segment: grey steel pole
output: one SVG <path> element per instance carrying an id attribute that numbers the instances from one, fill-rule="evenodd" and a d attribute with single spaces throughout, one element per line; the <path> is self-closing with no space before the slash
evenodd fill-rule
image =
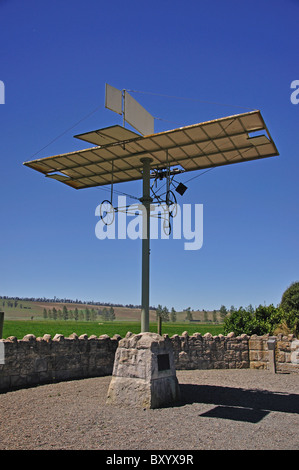
<path id="1" fill-rule="evenodd" d="M 145 208 L 143 215 L 142 257 L 142 288 L 141 311 L 141 332 L 149 332 L 149 271 L 150 263 L 149 259 L 150 251 L 150 206 L 152 199 L 150 196 L 150 166 L 151 158 L 144 158 L 140 160 L 143 164 L 143 195 L 140 200 Z"/>
<path id="2" fill-rule="evenodd" d="M 162 335 L 162 319 L 161 314 L 158 318 L 158 327 L 157 331 L 160 336 Z"/>

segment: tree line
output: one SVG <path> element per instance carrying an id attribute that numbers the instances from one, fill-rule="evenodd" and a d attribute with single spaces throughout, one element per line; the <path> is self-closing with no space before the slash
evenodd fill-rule
<path id="1" fill-rule="evenodd" d="M 111 305 L 110 308 L 104 307 L 103 309 L 87 308 L 78 310 L 77 306 L 75 309 L 69 309 L 65 306 L 61 309 L 56 309 L 54 306 L 52 309 L 48 309 L 44 308 L 43 313 L 43 318 L 51 320 L 61 320 L 88 321 L 92 321 L 94 322 L 99 320 L 106 321 L 114 321 L 116 317 L 114 309 Z"/>
<path id="2" fill-rule="evenodd" d="M 175 309 L 172 307 L 171 311 L 169 312 L 168 308 L 165 306 L 166 307 L 161 307 L 163 306 L 159 304 L 156 310 L 156 317 L 157 321 L 161 316 L 162 321 L 165 322 L 171 321 L 172 322 L 176 322 L 177 317 Z"/>
<path id="3" fill-rule="evenodd" d="M 4 307 L 6 306 L 10 308 L 16 308 L 18 305 L 22 310 L 22 308 L 27 309 L 31 309 L 31 307 L 23 305 L 24 304 L 19 304 L 18 300 L 12 299 L 14 300 L 2 300 L 2 306 Z"/>
<path id="4" fill-rule="evenodd" d="M 87 301 L 83 301 L 78 299 L 74 300 L 74 299 L 61 298 L 54 296 L 54 298 L 37 297 L 17 297 L 1 296 L 0 294 L 0 300 L 19 301 L 47 303 L 61 303 L 65 304 L 66 303 L 84 305 L 90 305 L 110 307 L 110 306 L 115 307 L 122 307 L 136 309 L 140 309 L 141 305 L 128 304 L 114 303 L 110 302 L 94 301 L 93 300 Z M 155 309 L 155 307 L 150 307 L 150 309 Z"/>
<path id="5" fill-rule="evenodd" d="M 177 322 L 177 311 L 172 307 L 170 311 L 166 306 L 163 307 L 160 303 L 156 310 L 156 315 L 157 321 L 160 316 L 163 322 Z M 203 322 L 207 323 L 213 321 L 211 322 L 218 323 L 218 314 L 219 312 L 221 317 L 222 321 L 229 312 L 226 307 L 222 305 L 219 310 L 215 310 L 209 312 L 202 308 L 203 316 Z M 193 310 L 191 310 L 191 306 L 183 309 L 183 313 L 185 314 L 184 320 L 189 322 L 196 321 L 200 321 L 193 318 Z M 210 318 L 212 314 L 212 321 Z M 233 306 L 230 308 L 234 308 Z"/>

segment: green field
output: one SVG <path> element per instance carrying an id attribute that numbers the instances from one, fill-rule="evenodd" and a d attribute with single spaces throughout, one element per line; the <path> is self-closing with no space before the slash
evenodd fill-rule
<path id="1" fill-rule="evenodd" d="M 99 323 L 100 322 L 52 321 L 39 321 L 31 320 L 27 321 L 21 320 L 4 320 L 3 338 L 14 336 L 21 340 L 26 334 L 32 334 L 37 337 L 41 337 L 45 334 L 49 334 L 53 337 L 57 334 L 61 334 L 67 337 L 74 332 L 79 336 L 83 334 L 100 336 L 107 333 L 111 338 L 114 334 L 118 334 L 123 338 L 129 330 L 134 333 L 140 333 L 140 322 L 120 322 L 116 321 Z M 208 332 L 214 335 L 223 334 L 223 325 L 203 324 L 171 322 L 162 323 L 162 334 L 168 334 L 171 338 L 175 333 L 180 335 L 186 330 L 190 336 L 196 332 L 203 334 Z M 150 323 L 150 332 L 157 332 L 157 323 Z"/>
<path id="2" fill-rule="evenodd" d="M 84 312 L 87 307 L 89 310 L 95 309 L 97 312 L 106 308 L 110 309 L 108 305 L 99 305 L 84 303 L 76 303 L 58 302 L 38 300 L 34 301 L 29 300 L 0 298 L 0 311 L 4 311 L 6 320 L 18 320 L 39 321 L 45 319 L 44 310 L 48 311 L 54 308 L 58 311 L 62 311 L 65 306 L 69 314 L 69 320 L 71 320 L 71 312 L 77 308 L 79 312 Z M 115 320 L 129 322 L 139 321 L 141 313 L 141 308 L 125 306 L 114 306 Z M 224 322 L 219 311 L 198 311 L 192 311 L 192 318 L 197 322 L 207 323 Z M 186 311 L 176 311 L 176 318 L 177 322 L 184 322 L 186 318 Z M 150 322 L 156 322 L 156 312 L 153 308 L 149 313 Z M 99 322 L 104 320 L 101 315 L 97 314 Z M 82 319 L 78 319 L 82 321 L 87 319 Z"/>

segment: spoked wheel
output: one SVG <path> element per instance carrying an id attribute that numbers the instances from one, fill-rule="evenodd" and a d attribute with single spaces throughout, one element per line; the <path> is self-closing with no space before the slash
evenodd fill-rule
<path id="1" fill-rule="evenodd" d="M 166 236 L 170 235 L 171 231 L 171 227 L 170 218 L 168 217 L 169 218 L 165 218 L 163 222 L 163 230 Z"/>
<path id="2" fill-rule="evenodd" d="M 101 203 L 100 208 L 100 215 L 101 219 L 105 225 L 110 225 L 113 223 L 115 215 L 115 212 L 113 206 L 109 200 L 105 200 Z"/>
<path id="3" fill-rule="evenodd" d="M 169 209 L 169 215 L 173 217 L 175 217 L 177 214 L 177 202 L 175 194 L 174 195 L 173 191 L 169 190 L 166 194 L 166 203 Z"/>

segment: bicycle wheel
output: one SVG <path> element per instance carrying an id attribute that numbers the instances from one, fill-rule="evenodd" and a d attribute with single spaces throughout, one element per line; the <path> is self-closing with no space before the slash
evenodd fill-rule
<path id="1" fill-rule="evenodd" d="M 110 225 L 112 224 L 114 220 L 115 212 L 113 206 L 109 200 L 105 200 L 101 203 L 100 208 L 100 217 L 104 224 L 106 225 Z"/>
<path id="2" fill-rule="evenodd" d="M 166 236 L 170 235 L 171 231 L 171 224 L 169 219 L 164 219 L 163 224 L 163 230 Z"/>
<path id="3" fill-rule="evenodd" d="M 175 194 L 174 195 L 173 191 L 169 190 L 166 194 L 166 203 L 169 209 L 169 214 L 173 217 L 175 217 L 177 213 L 177 202 Z"/>

